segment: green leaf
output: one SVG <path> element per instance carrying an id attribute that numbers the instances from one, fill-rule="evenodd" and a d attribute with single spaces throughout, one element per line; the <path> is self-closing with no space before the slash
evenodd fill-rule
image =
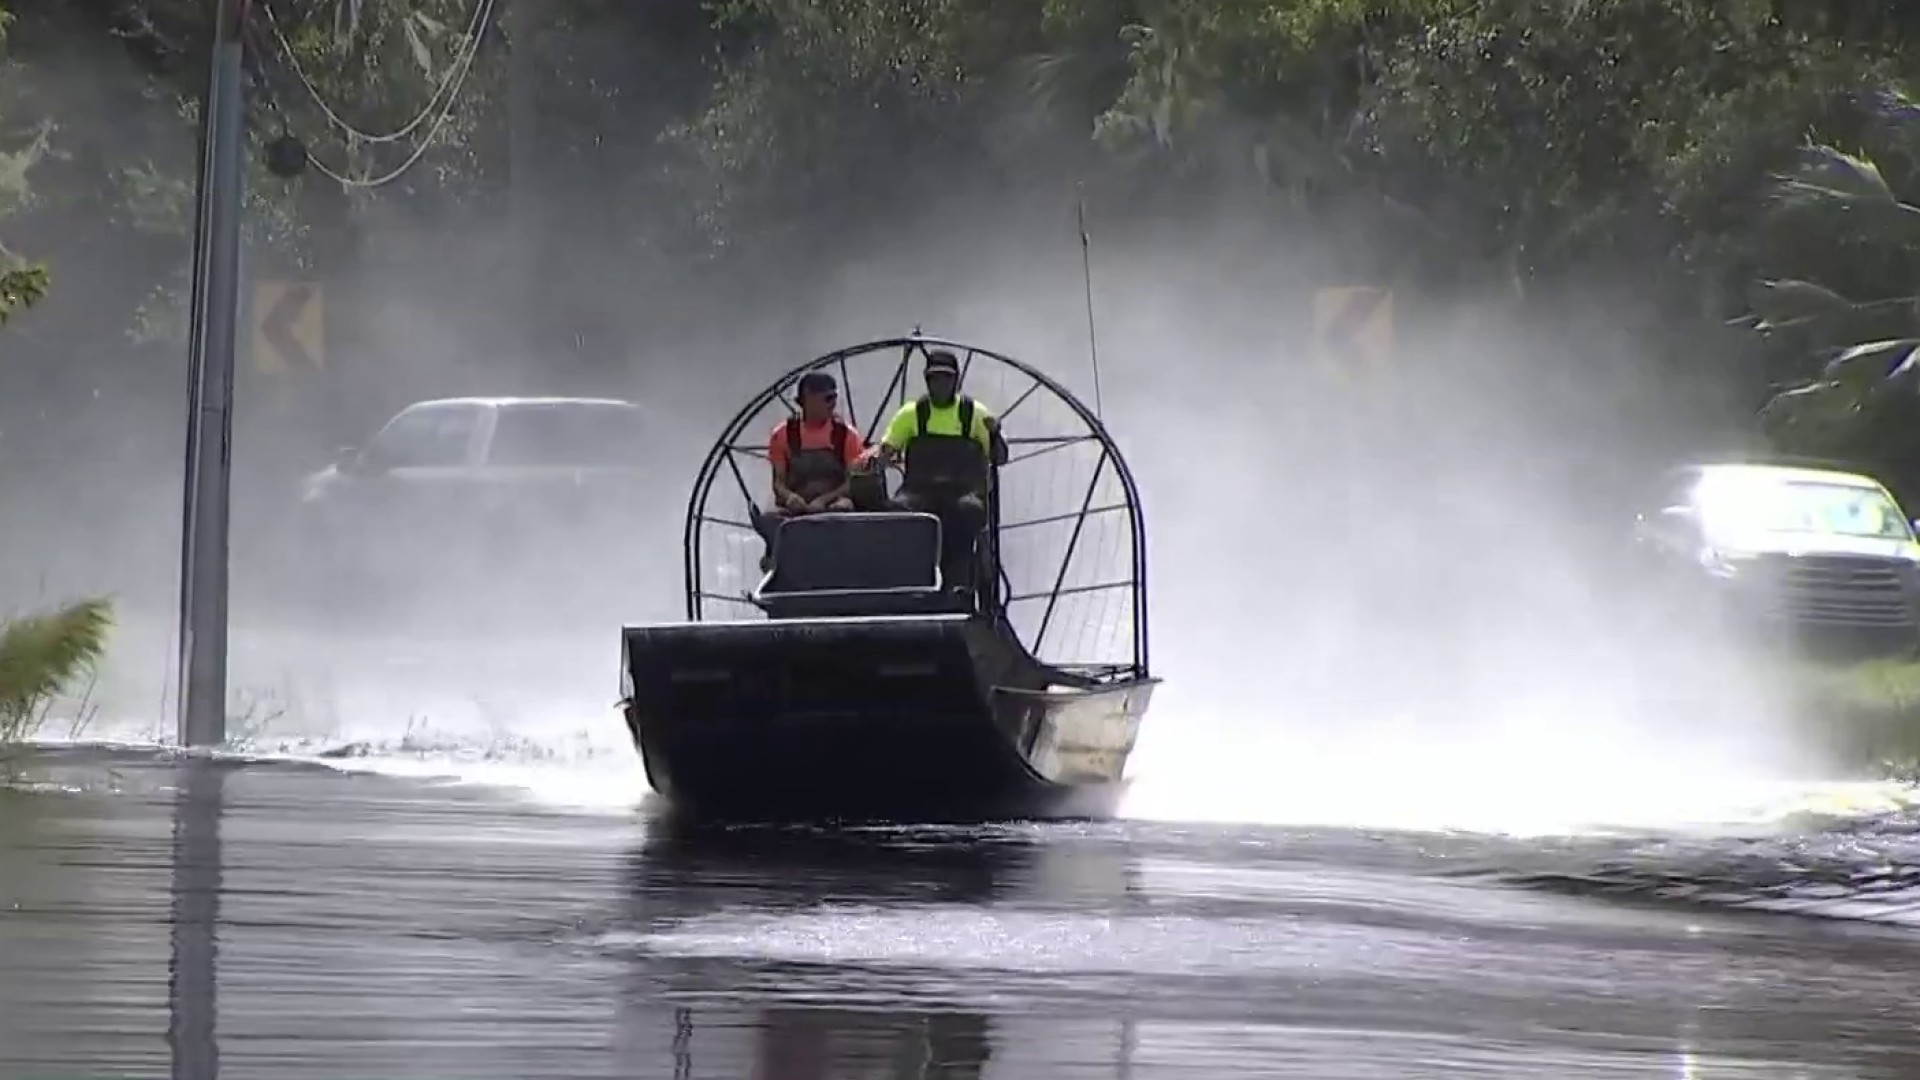
<path id="1" fill-rule="evenodd" d="M 26 266 L 0 273 L 0 325 L 5 325 L 13 315 L 43 299 L 50 284 L 49 272 L 41 266 Z"/>
<path id="2" fill-rule="evenodd" d="M 1904 338 L 1862 343 L 1843 350 L 1823 367 L 1823 375 L 1832 381 L 1867 386 L 1883 381 L 1911 358 L 1916 348 L 1920 348 L 1920 338 Z"/>
<path id="3" fill-rule="evenodd" d="M 1806 149 L 1810 160 L 1802 166 L 1796 179 L 1810 187 L 1840 196 L 1864 201 L 1893 202 L 1897 201 L 1882 172 L 1874 161 L 1847 153 L 1831 146 L 1817 145 Z"/>
<path id="4" fill-rule="evenodd" d="M 425 75 L 432 76 L 435 71 L 431 52 L 421 35 L 420 25 L 417 19 L 408 19 L 402 23 L 406 41 L 416 63 Z"/>
<path id="5" fill-rule="evenodd" d="M 1920 241 L 1920 208 L 1899 200 L 1874 162 L 1825 145 L 1807 148 L 1808 160 L 1792 172 L 1777 178 L 1769 197 L 1768 218 L 1773 225 L 1801 224 L 1857 240 L 1899 245 Z"/>
<path id="6" fill-rule="evenodd" d="M 1817 453 L 1840 438 L 1859 413 L 1862 394 L 1840 383 L 1821 381 L 1778 393 L 1759 412 L 1762 432 L 1784 450 Z"/>
<path id="7" fill-rule="evenodd" d="M 1841 316 L 1857 309 L 1855 304 L 1832 290 L 1812 282 L 1790 279 L 1756 281 L 1748 290 L 1748 305 L 1761 319 L 1755 328 L 1764 331 L 1800 325 L 1817 319 Z"/>

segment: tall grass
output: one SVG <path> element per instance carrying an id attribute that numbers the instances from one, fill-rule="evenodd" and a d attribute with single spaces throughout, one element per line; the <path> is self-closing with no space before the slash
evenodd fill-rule
<path id="1" fill-rule="evenodd" d="M 104 598 L 88 598 L 56 610 L 18 617 L 0 624 L 0 749 L 31 738 L 37 731 L 49 706 L 82 679 L 94 673 L 103 657 L 113 625 L 112 603 Z"/>
<path id="2" fill-rule="evenodd" d="M 1807 732 L 1844 762 L 1862 769 L 1911 781 L 1920 779 L 1920 661 L 1882 660 L 1844 666 L 1801 664 L 1792 667 L 1790 706 Z"/>

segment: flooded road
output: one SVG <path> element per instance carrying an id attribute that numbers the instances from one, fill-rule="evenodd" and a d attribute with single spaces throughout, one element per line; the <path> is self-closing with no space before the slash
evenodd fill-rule
<path id="1" fill-rule="evenodd" d="M 1120 823 L 957 830 L 686 833 L 639 813 L 564 813 L 495 791 L 285 764 L 191 761 L 73 749 L 46 752 L 0 800 L 0 1077 L 644 1077 L 707 1078 L 980 1077 L 1912 1077 L 1920 1065 L 1911 989 L 1920 943 L 1908 928 L 1914 843 L 1898 822 L 1796 838 L 1522 840 Z M 1805 908 L 1818 916 L 1750 911 L 1752 905 Z"/>

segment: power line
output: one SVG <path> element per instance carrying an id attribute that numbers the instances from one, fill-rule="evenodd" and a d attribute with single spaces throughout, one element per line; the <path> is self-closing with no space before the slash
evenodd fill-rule
<path id="1" fill-rule="evenodd" d="M 282 31 L 271 4 L 263 2 L 258 6 L 265 14 L 269 30 L 286 59 L 289 68 L 329 122 L 358 141 L 375 144 L 396 142 L 407 137 L 434 113 L 443 95 L 457 96 L 482 38 L 494 4 L 492 0 L 476 0 L 470 14 L 463 47 L 420 112 L 400 128 L 392 132 L 377 134 L 362 130 L 339 114 L 328 102 L 300 62 L 298 54 Z"/>
<path id="2" fill-rule="evenodd" d="M 331 124 L 346 134 L 349 140 L 377 144 L 389 144 L 405 138 L 431 117 L 431 125 L 401 164 L 376 177 L 354 177 L 308 153 L 307 159 L 317 172 L 346 186 L 365 189 L 381 187 L 398 179 L 414 166 L 439 137 L 470 74 L 497 0 L 477 0 L 469 22 L 466 42 L 424 109 L 398 131 L 382 134 L 367 133 L 339 116 L 306 74 L 267 4 L 260 5 L 266 12 L 270 30 L 287 59 L 288 66 Z"/>

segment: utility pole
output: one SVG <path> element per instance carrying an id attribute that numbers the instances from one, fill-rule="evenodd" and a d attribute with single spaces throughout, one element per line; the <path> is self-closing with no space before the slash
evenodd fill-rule
<path id="1" fill-rule="evenodd" d="M 178 666 L 178 740 L 184 747 L 213 746 L 225 742 L 232 411 L 239 298 L 240 231 L 244 192 L 245 103 L 242 31 L 251 0 L 217 0 L 208 86 L 202 103 L 189 355 L 190 380 L 185 471 Z"/>

